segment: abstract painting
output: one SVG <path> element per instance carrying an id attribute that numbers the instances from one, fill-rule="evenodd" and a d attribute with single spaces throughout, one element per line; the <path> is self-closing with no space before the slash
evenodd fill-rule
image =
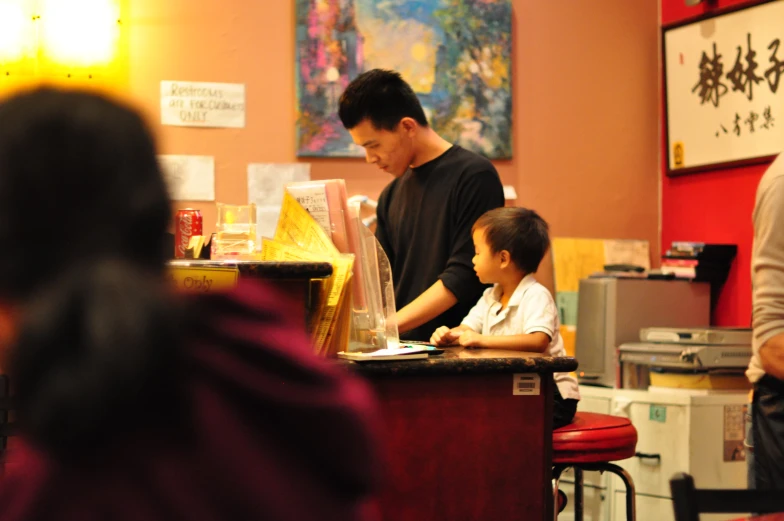
<path id="1" fill-rule="evenodd" d="M 357 157 L 364 154 L 343 128 L 337 114 L 340 95 L 351 80 L 364 71 L 377 68 L 398 70 L 416 92 L 435 131 L 448 140 L 490 158 L 510 158 L 512 154 L 511 26 L 512 15 L 511 0 L 297 0 L 296 14 L 297 84 L 297 148 L 299 156 Z"/>

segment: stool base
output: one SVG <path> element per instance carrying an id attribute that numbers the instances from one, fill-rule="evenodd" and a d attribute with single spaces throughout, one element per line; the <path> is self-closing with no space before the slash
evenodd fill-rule
<path id="1" fill-rule="evenodd" d="M 633 481 L 631 477 L 625 469 L 612 463 L 606 462 L 598 463 L 585 463 L 573 464 L 563 463 L 554 465 L 553 470 L 553 479 L 554 483 L 553 496 L 555 498 L 554 513 L 554 521 L 557 521 L 558 512 L 558 487 L 561 475 L 563 471 L 569 468 L 573 468 L 575 473 L 574 510 L 574 521 L 583 521 L 583 512 L 584 508 L 583 497 L 583 471 L 594 471 L 603 472 L 607 471 L 616 475 L 623 481 L 626 488 L 626 517 L 627 521 L 636 521 L 636 508 L 635 489 Z"/>

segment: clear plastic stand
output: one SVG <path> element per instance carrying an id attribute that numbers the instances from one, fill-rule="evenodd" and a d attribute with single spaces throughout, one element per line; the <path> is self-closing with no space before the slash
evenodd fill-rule
<path id="1" fill-rule="evenodd" d="M 372 232 L 362 222 L 359 203 L 349 204 L 350 225 L 355 228 L 360 242 L 355 261 L 360 267 L 359 277 L 355 277 L 352 283 L 361 285 L 360 291 L 364 296 L 364 305 L 360 308 L 352 305 L 352 319 L 348 351 L 374 351 L 380 349 L 395 349 L 399 347 L 399 335 L 395 315 L 396 311 L 391 266 L 386 254 Z"/>

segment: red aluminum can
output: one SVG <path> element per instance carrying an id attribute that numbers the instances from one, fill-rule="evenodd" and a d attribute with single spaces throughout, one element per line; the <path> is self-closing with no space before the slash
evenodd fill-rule
<path id="1" fill-rule="evenodd" d="M 184 258 L 186 250 L 192 236 L 199 236 L 203 234 L 203 223 L 201 214 L 199 210 L 187 208 L 183 209 L 177 211 L 175 219 L 176 230 L 175 233 L 175 258 Z"/>

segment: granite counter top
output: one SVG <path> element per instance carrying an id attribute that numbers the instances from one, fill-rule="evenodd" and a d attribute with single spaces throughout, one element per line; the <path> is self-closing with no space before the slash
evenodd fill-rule
<path id="1" fill-rule="evenodd" d="M 368 376 L 394 376 L 503 373 L 534 373 L 545 374 L 574 371 L 579 365 L 574 357 L 546 357 L 538 355 L 529 355 L 499 356 L 497 351 L 485 354 L 478 350 L 470 351 L 460 349 L 448 348 L 445 354 L 438 356 L 431 356 L 427 359 L 415 360 L 371 362 L 356 362 L 338 359 L 336 362 L 360 374 Z"/>
<path id="2" fill-rule="evenodd" d="M 328 262 L 283 262 L 261 261 L 224 261 L 181 259 L 169 261 L 168 265 L 174 267 L 212 268 L 210 267 L 237 268 L 241 277 L 268 279 L 304 279 L 328 277 L 332 274 L 332 265 Z"/>

